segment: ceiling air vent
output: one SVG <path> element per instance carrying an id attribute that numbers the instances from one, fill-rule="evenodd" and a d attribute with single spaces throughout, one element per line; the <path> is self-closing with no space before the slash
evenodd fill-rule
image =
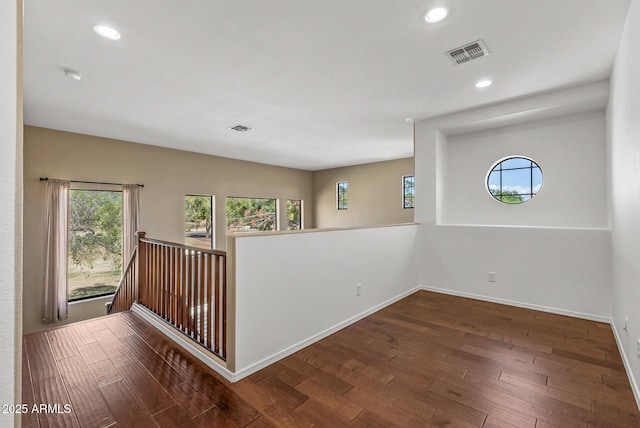
<path id="1" fill-rule="evenodd" d="M 242 125 L 236 125 L 229 128 L 230 129 L 239 132 L 249 132 L 254 130 L 254 128 L 252 128 Z"/>
<path id="2" fill-rule="evenodd" d="M 483 42 L 479 40 L 460 47 L 447 52 L 447 55 L 457 64 L 461 64 L 469 61 L 475 59 L 489 55 L 489 53 Z"/>

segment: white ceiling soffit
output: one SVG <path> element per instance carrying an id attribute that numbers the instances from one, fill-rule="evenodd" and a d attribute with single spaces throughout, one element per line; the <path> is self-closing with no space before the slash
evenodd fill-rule
<path id="1" fill-rule="evenodd" d="M 303 169 L 313 170 L 413 156 L 412 125 L 406 118 L 422 119 L 541 91 L 601 80 L 609 77 L 630 0 L 590 0 L 587 8 L 584 0 L 444 0 L 451 13 L 445 21 L 428 25 L 423 17 L 431 2 L 420 0 L 270 0 L 258 1 L 198 0 L 183 2 L 172 0 L 55 0 L 25 0 L 24 51 L 24 111 L 26 124 Z M 484 40 L 492 54 L 457 66 L 443 53 L 474 40 Z M 123 36 L 117 41 L 103 39 L 93 32 L 94 24 L 113 25 Z M 492 78 L 493 86 L 479 90 L 474 87 L 476 80 Z M 228 129 L 240 123 L 255 129 L 245 134 Z M 82 74 L 82 81 L 65 78 L 65 68 Z"/>
<path id="2" fill-rule="evenodd" d="M 595 111 L 602 111 L 605 107 L 609 97 L 609 81 L 607 80 L 558 90 L 543 92 L 521 97 L 513 98 L 508 101 L 457 112 L 447 116 L 428 119 L 427 122 L 439 122 L 438 129 L 450 136 L 475 132 L 514 125 L 570 115 Z"/>

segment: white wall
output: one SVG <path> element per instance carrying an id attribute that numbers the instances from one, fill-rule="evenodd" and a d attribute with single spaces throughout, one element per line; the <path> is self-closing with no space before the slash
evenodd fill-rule
<path id="1" fill-rule="evenodd" d="M 0 3 L 0 82 L 0 147 L 2 151 L 0 158 L 0 184 L 2 182 L 0 200 L 0 246 L 0 276 L 1 280 L 0 293 L 0 312 L 2 319 L 0 330 L 0 368 L 0 404 L 21 403 L 21 348 L 20 344 L 21 332 L 20 322 L 21 312 L 21 277 L 19 268 L 21 261 L 21 195 L 22 187 L 20 178 L 21 174 L 22 143 L 21 136 L 22 121 L 20 43 L 21 22 L 17 18 L 21 9 L 21 2 L 10 1 Z M 0 413 L 0 426 L 18 426 L 20 418 L 12 414 Z"/>
<path id="2" fill-rule="evenodd" d="M 605 111 L 601 110 L 528 123 L 448 137 L 441 223 L 446 224 L 487 224 L 568 227 L 607 227 L 606 188 Z M 486 186 L 486 177 L 491 167 L 498 161 L 509 156 L 526 156 L 537 162 L 543 173 L 543 186 L 539 194 L 529 201 L 518 206 L 501 203 L 490 195 Z"/>
<path id="3" fill-rule="evenodd" d="M 640 3 L 636 0 L 631 5 L 611 80 L 611 96 L 608 108 L 609 130 L 608 136 L 611 179 L 611 199 L 610 204 L 612 236 L 613 317 L 615 329 L 623 346 L 623 356 L 631 373 L 638 402 L 640 403 L 640 359 L 637 355 L 637 341 L 640 337 L 640 76 L 640 60 L 637 43 L 640 38 Z M 628 335 L 623 330 L 625 317 L 629 318 Z"/>
<path id="4" fill-rule="evenodd" d="M 608 83 L 599 83 L 526 97 L 416 123 L 415 157 L 417 202 L 416 219 L 421 225 L 420 285 L 441 291 L 596 319 L 607 319 L 611 314 L 610 282 L 611 260 L 604 193 L 605 185 L 596 181 L 605 181 L 605 136 L 601 111 L 608 95 Z M 515 206 L 502 205 L 492 200 L 484 188 L 486 173 L 497 159 L 510 154 L 529 155 L 541 163 L 547 174 L 544 191 L 530 202 Z M 558 201 L 557 194 L 567 190 L 559 180 L 579 181 L 583 179 L 596 186 L 595 201 L 575 199 L 570 205 Z M 575 151 L 587 171 L 572 161 L 569 173 L 575 177 L 560 177 L 563 161 Z M 459 163 L 468 166 L 479 158 L 481 166 L 468 173 L 461 171 Z M 488 272 L 496 272 L 496 283 L 488 283 Z M 594 210 L 588 213 L 576 213 L 573 219 L 569 214 L 580 209 Z M 533 144 L 538 137 L 552 142 Z M 447 225 L 451 221 L 477 225 Z M 466 174 L 466 178 L 456 179 L 455 174 Z M 456 194 L 448 195 L 453 185 Z"/>
<path id="5" fill-rule="evenodd" d="M 421 232 L 421 269 L 420 284 L 426 287 L 449 293 L 607 322 L 611 314 L 609 243 L 610 233 L 606 230 L 585 230 L 554 228 L 543 228 L 468 226 L 423 226 Z M 488 281 L 488 272 L 495 272 L 495 284 Z"/>
<path id="6" fill-rule="evenodd" d="M 416 253 L 417 224 L 374 228 L 319 231 L 255 236 L 255 235 L 236 236 L 236 374 L 242 377 L 299 349 L 301 344 L 307 345 L 347 322 L 415 289 L 418 283 L 418 273 Z M 362 283 L 362 295 L 356 296 L 357 283 Z"/>

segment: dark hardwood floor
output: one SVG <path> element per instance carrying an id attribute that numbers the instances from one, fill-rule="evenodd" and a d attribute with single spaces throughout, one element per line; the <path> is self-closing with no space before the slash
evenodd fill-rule
<path id="1" fill-rule="evenodd" d="M 233 385 L 181 349 L 132 312 L 123 313 L 24 336 L 23 399 L 30 409 L 33 404 L 51 404 L 48 412 L 23 414 L 23 427 L 299 427 L 476 427 L 493 428 L 526 427 L 546 428 L 553 427 L 640 427 L 640 415 L 609 325 L 562 316 L 421 291 Z M 71 413 L 65 413 L 64 404 L 71 405 Z"/>

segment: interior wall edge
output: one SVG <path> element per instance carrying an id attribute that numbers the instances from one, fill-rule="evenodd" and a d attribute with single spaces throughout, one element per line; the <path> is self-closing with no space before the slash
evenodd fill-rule
<path id="1" fill-rule="evenodd" d="M 616 343 L 619 352 L 624 365 L 625 371 L 629 380 L 630 384 L 632 390 L 637 404 L 640 410 L 640 389 L 634 377 L 631 365 L 626 353 L 624 351 L 624 347 L 614 321 L 612 317 L 609 323 L 610 323 Z"/>

